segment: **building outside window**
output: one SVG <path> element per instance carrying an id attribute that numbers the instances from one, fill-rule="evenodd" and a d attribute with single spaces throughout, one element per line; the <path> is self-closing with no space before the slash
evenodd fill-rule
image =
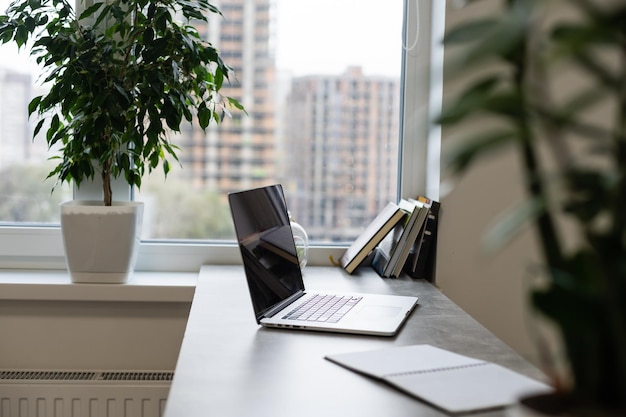
<path id="1" fill-rule="evenodd" d="M 412 55 L 420 53 L 422 62 L 430 62 L 429 33 L 420 27 L 403 34 L 404 17 L 427 22 L 432 8 L 425 2 L 393 0 L 383 5 L 372 0 L 220 0 L 215 2 L 224 14 L 198 30 L 217 47 L 237 74 L 223 93 L 241 100 L 249 115 L 235 113 L 205 135 L 196 125 L 186 126 L 172 139 L 180 148 L 181 167 L 175 166 L 165 182 L 159 171 L 143 181 L 142 189 L 133 196 L 146 204 L 143 238 L 146 242 L 231 241 L 234 235 L 226 198 L 228 192 L 277 183 L 283 184 L 292 216 L 308 230 L 313 243 L 345 245 L 351 241 L 388 201 L 397 199 L 403 192 L 403 152 L 423 152 L 424 146 L 406 145 L 406 106 L 414 106 L 406 98 L 401 75 Z M 58 228 L 58 202 L 71 198 L 70 187 L 62 187 L 49 194 L 54 180 L 43 181 L 50 167 L 46 160 L 47 150 L 44 138 L 31 140 L 35 120 L 27 120 L 27 102 L 42 88 L 36 84 L 37 69 L 22 59 L 0 59 L 0 224 L 13 229 L 29 226 Z M 3 45 L 3 57 L 14 56 L 14 45 Z M 417 168 L 422 178 L 428 165 Z M 0 0 L 0 6 L 5 9 L 9 1 Z"/>

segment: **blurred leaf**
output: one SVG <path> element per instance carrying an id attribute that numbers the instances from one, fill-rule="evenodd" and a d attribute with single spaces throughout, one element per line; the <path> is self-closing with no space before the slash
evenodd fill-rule
<path id="1" fill-rule="evenodd" d="M 507 244 L 525 228 L 541 212 L 546 209 L 543 201 L 539 199 L 529 198 L 503 214 L 502 218 L 496 222 L 494 226 L 490 228 L 483 238 L 483 245 L 488 252 L 493 252 L 503 247 Z"/>
<path id="2" fill-rule="evenodd" d="M 506 145 L 511 143 L 520 136 L 513 130 L 499 130 L 497 131 L 479 133 L 472 137 L 463 140 L 456 144 L 447 152 L 442 157 L 444 168 L 451 168 L 457 175 L 466 171 L 475 160 L 496 151 Z"/>
<path id="3" fill-rule="evenodd" d="M 457 123 L 472 114 L 481 110 L 486 100 L 498 85 L 499 79 L 494 76 L 490 76 L 482 79 L 465 89 L 455 101 L 445 107 L 437 122 L 444 125 Z"/>
<path id="4" fill-rule="evenodd" d="M 488 18 L 484 19 L 476 20 L 460 24 L 447 32 L 444 37 L 444 44 L 454 44 L 471 42 L 478 40 L 482 40 L 490 35 L 497 26 L 499 21 L 494 18 Z"/>
<path id="5" fill-rule="evenodd" d="M 235 98 L 229 97 L 228 96 L 227 100 L 229 104 L 239 110 L 244 112 L 244 114 L 248 114 L 246 110 L 242 104 L 237 100 Z"/>
<path id="6" fill-rule="evenodd" d="M 569 192 L 563 206 L 564 212 L 569 213 L 575 216 L 583 223 L 589 223 L 601 213 L 607 210 L 607 201 L 610 201 L 610 191 L 616 181 L 608 178 L 599 171 L 578 169 L 571 170 L 565 174 L 565 180 L 569 189 Z"/>

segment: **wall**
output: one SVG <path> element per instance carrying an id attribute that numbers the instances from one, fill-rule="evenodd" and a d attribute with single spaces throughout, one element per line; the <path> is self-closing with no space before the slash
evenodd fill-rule
<path id="1" fill-rule="evenodd" d="M 526 304 L 526 286 L 530 277 L 528 270 L 539 258 L 535 246 L 535 237 L 531 230 L 527 230 L 507 247 L 495 254 L 487 254 L 481 242 L 487 230 L 502 213 L 516 203 L 523 201 L 523 193 L 521 187 L 519 162 L 515 153 L 499 153 L 492 159 L 483 160 L 457 183 L 449 194 L 442 196 L 442 211 L 438 252 L 437 283 L 448 296 L 505 342 L 528 359 L 535 361 L 535 344 L 533 337 L 535 329 L 529 320 L 529 311 Z M 497 6 L 498 2 L 481 1 L 458 10 L 450 0 L 447 4 L 446 27 L 454 25 L 461 19 L 483 13 Z M 444 83 L 444 98 L 456 90 L 459 80 Z M 460 132 L 443 129 L 443 147 L 452 138 Z"/>
<path id="2" fill-rule="evenodd" d="M 513 202 L 522 200 L 522 192 L 517 186 L 518 173 L 516 155 L 500 155 L 498 159 L 486 161 L 459 182 L 451 193 L 442 199 L 442 212 L 438 252 L 437 283 L 445 294 L 510 346 L 528 359 L 535 360 L 535 346 L 531 336 L 535 330 L 529 320 L 530 313 L 526 304 L 526 286 L 530 277 L 528 269 L 538 259 L 533 232 L 528 230 L 500 251 L 496 253 L 486 253 L 481 241 L 486 232 L 493 223 Z"/>
<path id="3" fill-rule="evenodd" d="M 0 327 L 2 334 L 0 341 L 0 369 L 82 369 L 106 370 L 110 369 L 137 370 L 174 370 L 191 303 L 177 302 L 126 302 L 38 301 L 0 300 Z"/>

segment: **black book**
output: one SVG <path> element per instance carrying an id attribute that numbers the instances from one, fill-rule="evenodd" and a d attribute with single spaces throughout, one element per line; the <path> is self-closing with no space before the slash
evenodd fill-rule
<path id="1" fill-rule="evenodd" d="M 437 233 L 440 214 L 440 203 L 432 200 L 429 214 L 424 225 L 424 229 L 420 239 L 415 242 L 410 258 L 406 265 L 405 272 L 410 276 L 414 278 L 421 278 L 433 281 L 436 254 L 437 240 Z"/>

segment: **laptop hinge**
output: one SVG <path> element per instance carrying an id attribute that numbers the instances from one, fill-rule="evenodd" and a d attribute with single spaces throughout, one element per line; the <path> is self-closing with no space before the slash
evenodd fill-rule
<path id="1" fill-rule="evenodd" d="M 269 309 L 266 312 L 262 313 L 260 318 L 272 317 L 282 310 L 286 306 L 292 303 L 306 294 L 303 290 L 300 290 L 295 293 L 286 299 L 280 302 Z"/>

